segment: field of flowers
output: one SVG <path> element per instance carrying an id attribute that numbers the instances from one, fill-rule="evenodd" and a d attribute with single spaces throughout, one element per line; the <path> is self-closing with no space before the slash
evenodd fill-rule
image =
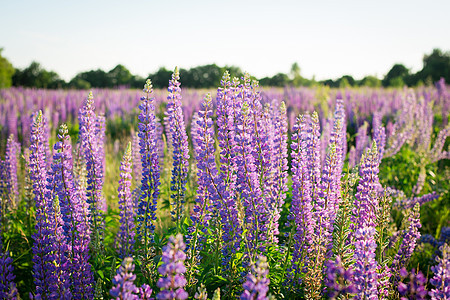
<path id="1" fill-rule="evenodd" d="M 450 138 L 450 91 L 442 80 L 434 86 L 411 89 L 346 89 L 308 88 L 260 89 L 248 74 L 239 79 L 226 72 L 217 91 L 181 90 L 179 71 L 175 69 L 167 91 L 153 89 L 149 79 L 141 91 L 123 89 L 83 91 L 66 90 L 0 89 L 0 299 L 365 299 L 450 299 Z"/>

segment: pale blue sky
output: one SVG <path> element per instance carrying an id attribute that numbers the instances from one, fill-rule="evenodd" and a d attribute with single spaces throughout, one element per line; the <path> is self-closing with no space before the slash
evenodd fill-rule
<path id="1" fill-rule="evenodd" d="M 303 76 L 319 79 L 334 78 L 347 74 L 360 78 L 366 75 L 375 75 L 382 77 L 395 62 L 403 63 L 414 71 L 421 70 L 423 54 L 431 52 L 434 47 L 450 51 L 450 1 L 403 1 L 355 1 L 289 1 L 285 0 L 259 1 L 203 1 L 197 0 L 173 1 L 90 1 L 42 0 L 38 1 L 10 0 L 0 0 L 0 47 L 4 48 L 3 55 L 9 59 L 15 67 L 24 68 L 34 60 L 40 62 L 46 69 L 55 71 L 67 81 L 81 71 L 102 68 L 106 72 L 119 63 L 123 64 L 133 73 L 144 77 L 162 66 L 172 69 L 176 66 L 185 68 L 210 63 L 236 65 L 257 77 L 270 76 L 278 72 L 289 72 L 291 64 L 298 61 Z"/>

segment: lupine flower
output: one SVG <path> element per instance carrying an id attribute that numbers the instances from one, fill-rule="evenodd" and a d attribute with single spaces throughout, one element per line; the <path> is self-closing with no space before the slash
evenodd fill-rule
<path id="1" fill-rule="evenodd" d="M 145 284 L 143 284 L 139 289 L 139 298 L 137 299 L 144 300 L 154 300 L 153 296 L 152 298 L 151 296 L 153 292 L 149 285 Z"/>
<path id="2" fill-rule="evenodd" d="M 375 227 L 376 225 L 378 210 L 378 199 L 377 195 L 380 188 L 381 188 L 378 177 L 379 168 L 378 167 L 379 162 L 378 157 L 378 151 L 375 142 L 372 143 L 372 148 L 367 151 L 365 156 L 362 157 L 359 173 L 361 178 L 357 187 L 357 191 L 354 204 L 353 214 L 351 218 L 353 223 L 351 228 L 354 230 L 358 228 L 369 227 Z"/>
<path id="3" fill-rule="evenodd" d="M 399 249 L 393 260 L 391 268 L 394 275 L 393 280 L 394 286 L 399 280 L 399 275 L 400 269 L 408 263 L 415 248 L 417 240 L 420 238 L 420 234 L 419 229 L 421 227 L 420 220 L 419 204 L 416 204 L 408 218 L 409 224 L 409 228 L 404 232 L 402 241 Z"/>
<path id="4" fill-rule="evenodd" d="M 112 299 L 122 300 L 126 299 L 133 300 L 139 299 L 137 294 L 139 293 L 139 289 L 135 286 L 134 281 L 136 279 L 136 275 L 133 274 L 134 268 L 133 259 L 130 257 L 126 257 L 123 261 L 117 272 L 117 275 L 113 278 L 112 282 L 113 286 L 110 291 L 110 295 L 114 298 Z"/>
<path id="5" fill-rule="evenodd" d="M 168 124 L 167 133 L 171 135 L 173 150 L 173 163 L 171 187 L 172 209 L 171 213 L 173 218 L 176 223 L 177 231 L 181 231 L 181 222 L 184 211 L 185 194 L 187 179 L 189 153 L 189 149 L 181 102 L 181 91 L 179 79 L 180 80 L 178 68 L 176 68 L 169 83 L 168 91 L 169 91 L 167 107 L 166 118 Z"/>
<path id="6" fill-rule="evenodd" d="M 431 192 L 433 193 L 426 194 L 418 197 L 414 197 L 409 199 L 405 198 L 401 198 L 393 205 L 396 207 L 400 209 L 410 209 L 414 207 L 417 202 L 420 206 L 425 203 L 433 201 L 439 198 L 441 196 L 435 192 Z"/>
<path id="7" fill-rule="evenodd" d="M 254 300 L 256 299 L 261 300 L 265 300 L 270 299 L 266 296 L 269 289 L 270 279 L 267 278 L 269 273 L 268 267 L 267 260 L 265 256 L 260 256 L 257 261 L 253 266 L 252 264 L 252 270 L 248 273 L 247 277 L 247 281 L 243 285 L 244 291 L 239 298 L 242 300 Z"/>
<path id="8" fill-rule="evenodd" d="M 7 251 L 4 251 L 2 241 L 2 229 L 0 225 L 0 299 L 10 299 L 14 300 L 17 299 L 17 290 L 15 282 L 14 283 L 15 276 L 13 273 L 12 259 Z M 0 224 L 2 223 L 3 219 L 2 215 L 3 207 L 0 201 Z"/>
<path id="9" fill-rule="evenodd" d="M 155 227 L 154 223 L 156 219 L 157 200 L 159 195 L 160 176 L 159 167 L 158 155 L 155 138 L 155 122 L 154 107 L 153 103 L 154 99 L 150 97 L 153 91 L 151 82 L 148 78 L 143 90 L 146 96 L 141 97 L 139 107 L 141 111 L 139 115 L 139 139 L 142 167 L 142 176 L 140 194 L 139 206 L 137 214 L 138 228 L 138 236 L 143 249 L 145 258 L 147 257 L 151 242 L 153 241 L 153 235 Z"/>
<path id="10" fill-rule="evenodd" d="M 421 271 L 416 272 L 413 268 L 410 274 L 404 267 L 400 271 L 400 277 L 404 278 L 408 277 L 409 281 L 405 283 L 401 281 L 398 285 L 398 289 L 399 293 L 402 297 L 400 298 L 401 300 L 416 299 L 420 300 L 425 299 L 428 293 L 425 286 L 427 281 L 425 277 Z"/>
<path id="11" fill-rule="evenodd" d="M 18 163 L 17 159 L 18 151 L 20 154 L 20 145 L 14 140 L 14 136 L 12 135 L 7 139 L 5 158 L 4 164 L 6 175 L 6 186 L 8 203 L 8 207 L 3 207 L 4 210 L 16 208 L 19 200 L 19 193 L 17 177 L 17 167 Z"/>
<path id="12" fill-rule="evenodd" d="M 434 275 L 430 282 L 435 288 L 430 291 L 429 294 L 433 300 L 442 299 L 450 299 L 450 247 L 448 244 L 444 244 L 440 249 L 442 253 L 442 257 L 437 257 L 436 260 L 438 263 L 438 265 L 432 266 L 431 269 L 434 273 Z"/>
<path id="13" fill-rule="evenodd" d="M 310 170 L 308 164 L 308 147 L 307 143 L 308 129 L 308 125 L 304 116 L 300 115 L 296 123 L 293 128 L 292 141 L 291 147 L 293 151 L 291 152 L 292 160 L 292 180 L 293 180 L 291 209 L 288 219 L 295 228 L 294 240 L 293 265 L 296 275 L 302 272 L 303 265 L 305 264 L 305 259 L 306 251 L 312 243 L 312 238 L 314 231 L 312 216 L 311 181 Z"/>
<path id="14" fill-rule="evenodd" d="M 33 191 L 35 196 L 36 214 L 36 223 L 35 227 L 36 231 L 33 235 L 33 275 L 36 288 L 35 297 L 40 297 L 45 298 L 51 296 L 56 297 L 55 292 L 58 288 L 55 275 L 56 271 L 53 252 L 56 244 L 54 236 L 50 226 L 52 199 L 51 194 L 47 189 L 47 177 L 45 157 L 44 133 L 42 112 L 40 110 L 35 116 L 31 131 L 30 154 L 30 161 L 29 165 L 30 171 L 30 177 L 33 183 Z"/>
<path id="15" fill-rule="evenodd" d="M 244 209 L 244 219 L 243 223 L 247 229 L 247 234 L 246 239 L 247 245 L 246 249 L 250 249 L 250 253 L 245 253 L 251 257 L 258 252 L 264 252 L 266 246 L 269 216 L 269 213 L 262 194 L 256 162 L 253 154 L 255 147 L 253 136 L 255 123 L 253 121 L 251 109 L 247 101 L 250 99 L 244 98 L 241 110 L 237 114 L 237 126 L 235 139 L 236 143 L 234 150 L 235 154 L 233 163 L 237 169 L 236 189 L 240 196 L 242 205 Z M 249 89 L 249 75 L 245 79 L 244 85 Z M 246 94 L 244 90 L 240 93 Z"/>
<path id="16" fill-rule="evenodd" d="M 183 289 L 186 284 L 186 280 L 183 274 L 187 271 L 184 263 L 186 256 L 184 252 L 185 246 L 182 235 L 179 233 L 176 237 L 170 236 L 168 243 L 163 249 L 162 260 L 162 265 L 158 268 L 158 272 L 163 276 L 157 280 L 157 286 L 161 289 L 156 298 L 159 299 L 178 299 L 183 300 L 188 298 L 188 293 Z"/>
<path id="17" fill-rule="evenodd" d="M 318 186 L 317 195 L 313 208 L 314 212 L 313 217 L 316 223 L 316 234 L 321 242 L 330 250 L 332 245 L 331 242 L 333 226 L 340 199 L 341 189 L 341 178 L 343 163 L 344 152 L 343 145 L 344 143 L 342 131 L 344 127 L 345 118 L 343 108 L 342 100 L 337 99 L 333 127 L 330 138 L 329 149 L 326 156 L 323 168 L 321 180 Z"/>
<path id="18" fill-rule="evenodd" d="M 353 281 L 355 285 L 356 291 L 355 299 L 378 299 L 377 282 L 377 263 L 375 259 L 375 251 L 377 246 L 374 237 L 376 232 L 374 227 L 363 227 L 357 229 L 355 233 L 355 240 L 354 247 L 355 245 L 354 260 L 355 262 L 353 267 L 354 277 Z"/>
<path id="19" fill-rule="evenodd" d="M 355 141 L 356 157 L 358 159 L 359 159 L 370 145 L 369 142 L 369 137 L 367 134 L 368 127 L 368 123 L 364 121 L 364 123 L 360 128 L 359 126 Z"/>
<path id="20" fill-rule="evenodd" d="M 88 262 L 89 256 L 90 231 L 89 224 L 88 205 L 84 197 L 80 197 L 80 193 L 74 186 L 74 182 L 72 174 L 72 149 L 68 134 L 67 126 L 64 124 L 60 127 L 58 136 L 59 140 L 54 147 L 54 153 L 53 166 L 55 190 L 58 196 L 63 225 L 64 234 L 68 248 L 68 271 L 71 277 L 70 287 L 74 298 L 91 298 L 93 295 L 93 289 L 94 279 L 90 263 Z"/>
<path id="21" fill-rule="evenodd" d="M 339 295 L 354 294 L 356 291 L 355 287 L 352 281 L 353 279 L 353 271 L 350 269 L 346 270 L 343 265 L 341 260 L 338 255 L 334 260 L 330 260 L 325 262 L 326 270 L 325 280 L 325 284 L 327 288 L 327 294 L 330 299 L 337 299 Z"/>
<path id="22" fill-rule="evenodd" d="M 103 178 L 103 158 L 102 149 L 97 140 L 99 130 L 97 124 L 97 118 L 94 111 L 94 105 L 92 92 L 90 92 L 79 113 L 80 134 L 81 148 L 83 150 L 84 158 L 86 164 L 87 176 L 87 189 L 86 194 L 90 207 L 92 226 L 92 236 L 91 243 L 95 252 L 101 251 L 104 233 L 103 230 L 104 225 L 103 214 L 103 198 L 102 194 Z"/>
<path id="23" fill-rule="evenodd" d="M 194 298 L 194 299 L 201 300 L 208 300 L 208 294 L 205 286 L 202 282 L 199 288 L 198 286 L 198 291 L 195 293 Z"/>
<path id="24" fill-rule="evenodd" d="M 118 192 L 120 215 L 120 227 L 117 240 L 119 256 L 122 258 L 132 255 L 134 248 L 134 238 L 135 234 L 134 229 L 135 228 L 134 221 L 135 214 L 134 209 L 133 200 L 131 192 L 131 151 L 131 143 L 129 143 L 123 157 L 120 168 L 120 176 Z"/>
<path id="25" fill-rule="evenodd" d="M 191 218 L 193 224 L 188 229 L 188 233 L 187 240 L 191 269 L 199 259 L 198 254 L 203 248 L 207 233 L 209 221 L 211 217 L 210 207 L 213 201 L 217 201 L 217 195 L 215 191 L 217 185 L 216 181 L 218 172 L 216 167 L 215 160 L 214 132 L 211 107 L 212 107 L 211 95 L 207 94 L 205 98 L 196 120 L 197 128 L 195 143 L 196 143 L 195 149 L 198 171 L 197 175 L 198 179 L 198 185 L 196 201 Z"/>
<path id="26" fill-rule="evenodd" d="M 376 142 L 378 150 L 378 158 L 380 164 L 383 157 L 386 145 L 386 131 L 385 127 L 382 126 L 382 117 L 381 113 L 377 112 L 375 112 L 373 116 L 373 121 L 372 125 L 373 131 L 373 139 Z"/>
<path id="27" fill-rule="evenodd" d="M 2 249 L 1 240 L 0 243 L 0 299 L 9 299 L 13 300 L 17 299 L 17 290 L 16 285 L 14 282 L 15 276 L 13 273 L 12 259 L 8 253 L 4 253 Z"/>
<path id="28" fill-rule="evenodd" d="M 233 89 L 231 86 L 229 73 L 225 71 L 221 83 L 222 87 L 218 88 L 216 100 L 217 110 L 218 143 L 220 150 L 220 171 L 217 182 L 217 191 L 212 195 L 216 197 L 213 200 L 214 206 L 222 221 L 221 224 L 223 233 L 222 238 L 224 243 L 222 252 L 223 256 L 223 263 L 226 268 L 231 260 L 231 255 L 239 250 L 242 229 L 239 224 L 235 198 L 236 168 L 233 157 L 236 144 L 235 136 L 236 134 L 236 113 L 240 108 L 241 102 L 236 96 L 238 87 L 236 80 Z"/>
<path id="29" fill-rule="evenodd" d="M 132 135 L 132 155 L 133 177 L 134 181 L 136 184 L 136 186 L 138 186 L 142 179 L 142 166 L 139 141 L 140 143 L 139 133 L 137 133 Z"/>
<path id="30" fill-rule="evenodd" d="M 275 235 L 279 234 L 278 227 L 278 222 L 283 204 L 286 197 L 287 185 L 288 169 L 287 134 L 287 128 L 286 107 L 284 102 L 281 102 L 280 108 L 275 114 L 272 120 L 267 121 L 273 121 L 273 141 L 271 158 L 272 162 L 271 167 L 272 174 L 271 183 L 269 187 L 271 195 L 271 203 L 272 201 L 271 210 L 273 211 L 271 217 L 271 236 L 275 245 L 278 241 Z"/>

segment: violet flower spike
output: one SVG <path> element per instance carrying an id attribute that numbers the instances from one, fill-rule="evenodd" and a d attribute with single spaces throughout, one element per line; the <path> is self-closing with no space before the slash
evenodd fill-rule
<path id="1" fill-rule="evenodd" d="M 88 261 L 89 257 L 90 230 L 89 223 L 88 205 L 84 197 L 81 197 L 81 193 L 75 186 L 72 171 L 73 167 L 72 148 L 68 133 L 68 127 L 63 123 L 60 127 L 58 137 L 59 141 L 55 144 L 54 149 L 53 169 L 55 173 L 55 188 L 59 201 L 59 205 L 63 223 L 64 235 L 68 244 L 68 267 L 71 278 L 71 289 L 73 298 L 93 298 L 94 279 L 91 265 Z"/>
<path id="2" fill-rule="evenodd" d="M 139 240 L 144 252 L 144 257 L 147 258 L 150 249 L 150 245 L 153 241 L 153 236 L 155 228 L 157 201 L 159 195 L 160 175 L 160 169 L 158 155 L 158 151 L 155 139 L 156 135 L 155 131 L 154 98 L 150 97 L 153 91 L 152 85 L 150 79 L 148 79 L 143 90 L 146 96 L 142 97 L 138 108 L 142 111 L 139 115 L 139 140 L 142 168 L 142 177 L 140 191 L 140 197 L 138 205 L 137 216 L 138 226 L 137 231 Z"/>
<path id="3" fill-rule="evenodd" d="M 131 166 L 132 153 L 131 148 L 131 141 L 127 147 L 123 156 L 120 168 L 120 176 L 118 192 L 120 215 L 120 228 L 118 234 L 118 251 L 121 258 L 127 257 L 132 255 L 134 251 L 135 235 L 135 230 L 134 220 L 135 216 L 133 199 L 131 192 L 132 169 Z"/>
<path id="4" fill-rule="evenodd" d="M 117 275 L 113 278 L 112 282 L 113 286 L 110 291 L 110 295 L 115 299 L 120 300 L 128 299 L 126 300 L 135 300 L 139 299 L 138 295 L 139 289 L 135 286 L 134 281 L 137 277 L 133 273 L 135 267 L 133 263 L 133 259 L 130 257 L 126 257 L 123 261 L 117 272 Z"/>
<path id="5" fill-rule="evenodd" d="M 223 233 L 222 237 L 224 245 L 222 250 L 223 258 L 223 264 L 226 269 L 231 261 L 231 256 L 239 250 L 242 230 L 238 220 L 238 213 L 236 207 L 236 202 L 234 197 L 236 181 L 236 169 L 235 162 L 233 158 L 236 145 L 236 129 L 235 125 L 236 121 L 235 112 L 241 104 L 239 100 L 235 95 L 235 90 L 237 90 L 237 83 L 232 89 L 229 74 L 227 71 L 223 75 L 221 83 L 222 87 L 218 88 L 216 100 L 217 110 L 217 121 L 218 141 L 220 154 L 219 158 L 220 162 L 220 172 L 218 176 L 216 193 L 212 193 L 214 197 L 212 202 L 222 221 L 221 224 Z"/>
<path id="6" fill-rule="evenodd" d="M 97 120 L 94 110 L 94 104 L 92 92 L 90 92 L 79 113 L 80 135 L 81 146 L 86 164 L 87 176 L 87 188 L 86 195 L 90 206 L 91 216 L 91 222 L 92 236 L 91 243 L 95 252 L 102 251 L 103 247 L 103 238 L 104 234 L 103 230 L 104 226 L 103 213 L 103 204 L 102 190 L 103 182 L 103 156 L 97 140 L 98 135 Z"/>
<path id="7" fill-rule="evenodd" d="M 393 275 L 392 280 L 395 287 L 400 279 L 399 275 L 400 269 L 408 263 L 415 248 L 417 242 L 420 237 L 419 227 L 421 227 L 420 220 L 420 209 L 419 204 L 416 204 L 408 218 L 409 224 L 409 228 L 404 232 L 402 241 L 399 249 L 393 260 L 391 268 Z"/>
<path id="8" fill-rule="evenodd" d="M 402 268 L 400 271 L 400 276 L 403 278 L 408 277 L 409 281 L 407 283 L 401 282 L 398 285 L 398 289 L 400 296 L 401 294 L 400 300 L 405 300 L 412 299 L 423 300 L 427 299 L 428 291 L 427 293 L 426 286 L 427 280 L 421 271 L 416 272 L 413 268 L 409 274 L 406 269 Z"/>
<path id="9" fill-rule="evenodd" d="M 195 200 L 195 204 L 191 218 L 193 224 L 188 229 L 188 233 L 187 240 L 189 257 L 191 268 L 195 265 L 194 261 L 199 260 L 199 253 L 202 249 L 208 233 L 208 227 L 211 217 L 210 206 L 212 205 L 213 199 L 217 202 L 217 193 L 214 192 L 217 188 L 217 178 L 218 172 L 216 167 L 215 158 L 214 131 L 212 118 L 212 104 L 211 95 L 208 93 L 205 97 L 195 123 L 197 124 L 196 141 L 195 149 L 198 171 L 197 175 L 198 181 L 197 196 Z"/>
<path id="10" fill-rule="evenodd" d="M 184 120 L 181 101 L 182 98 L 179 78 L 180 80 L 178 68 L 176 68 L 169 83 L 168 91 L 169 91 L 166 115 L 166 119 L 169 126 L 167 134 L 171 136 L 173 151 L 173 163 L 171 187 L 171 198 L 172 200 L 171 205 L 172 209 L 171 211 L 172 217 L 176 224 L 177 232 L 181 232 L 182 221 L 184 210 L 185 195 L 189 162 L 189 151 L 188 142 Z"/>
<path id="11" fill-rule="evenodd" d="M 184 263 L 186 256 L 184 252 L 185 248 L 182 235 L 178 234 L 176 237 L 170 236 L 168 243 L 163 249 L 162 259 L 163 264 L 159 266 L 158 271 L 162 277 L 158 279 L 157 286 L 161 289 L 156 298 L 157 299 L 174 299 L 183 300 L 188 298 L 188 293 L 183 289 L 186 284 L 186 280 L 184 276 L 186 269 Z"/>
<path id="12" fill-rule="evenodd" d="M 431 269 L 434 273 L 434 277 L 430 279 L 430 283 L 435 287 L 428 293 L 432 300 L 443 299 L 450 299 L 450 248 L 449 244 L 445 244 L 439 248 L 443 256 L 435 258 L 439 265 L 432 266 Z"/>
<path id="13" fill-rule="evenodd" d="M 251 271 L 247 276 L 247 281 L 243 285 L 244 291 L 239 298 L 242 300 L 254 300 L 256 299 L 261 300 L 265 300 L 269 299 L 267 295 L 269 288 L 270 280 L 268 277 L 268 267 L 267 260 L 265 256 L 260 256 L 257 261 L 254 265 L 252 265 Z"/>
<path id="14" fill-rule="evenodd" d="M 354 281 L 356 291 L 356 295 L 355 299 L 378 299 L 377 280 L 378 276 L 377 271 L 377 263 L 375 259 L 376 243 L 374 239 L 374 236 L 376 232 L 374 227 L 363 227 L 356 230 L 355 235 L 356 240 L 355 244 L 354 260 L 355 262 L 353 267 L 354 277 L 353 281 Z"/>

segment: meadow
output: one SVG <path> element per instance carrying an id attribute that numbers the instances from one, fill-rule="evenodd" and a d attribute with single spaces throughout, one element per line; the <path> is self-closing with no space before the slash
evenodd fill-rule
<path id="1" fill-rule="evenodd" d="M 54 90 L 13 88 L 0 90 L 0 234 L 0 299 L 398 299 L 450 299 L 450 90 L 442 80 L 433 85 L 407 89 L 362 88 L 332 89 L 321 86 L 310 88 L 261 88 L 247 73 L 241 78 L 233 78 L 226 71 L 217 91 L 181 89 L 183 80 L 175 69 L 168 90 L 154 90 L 149 80 L 142 89 Z"/>

